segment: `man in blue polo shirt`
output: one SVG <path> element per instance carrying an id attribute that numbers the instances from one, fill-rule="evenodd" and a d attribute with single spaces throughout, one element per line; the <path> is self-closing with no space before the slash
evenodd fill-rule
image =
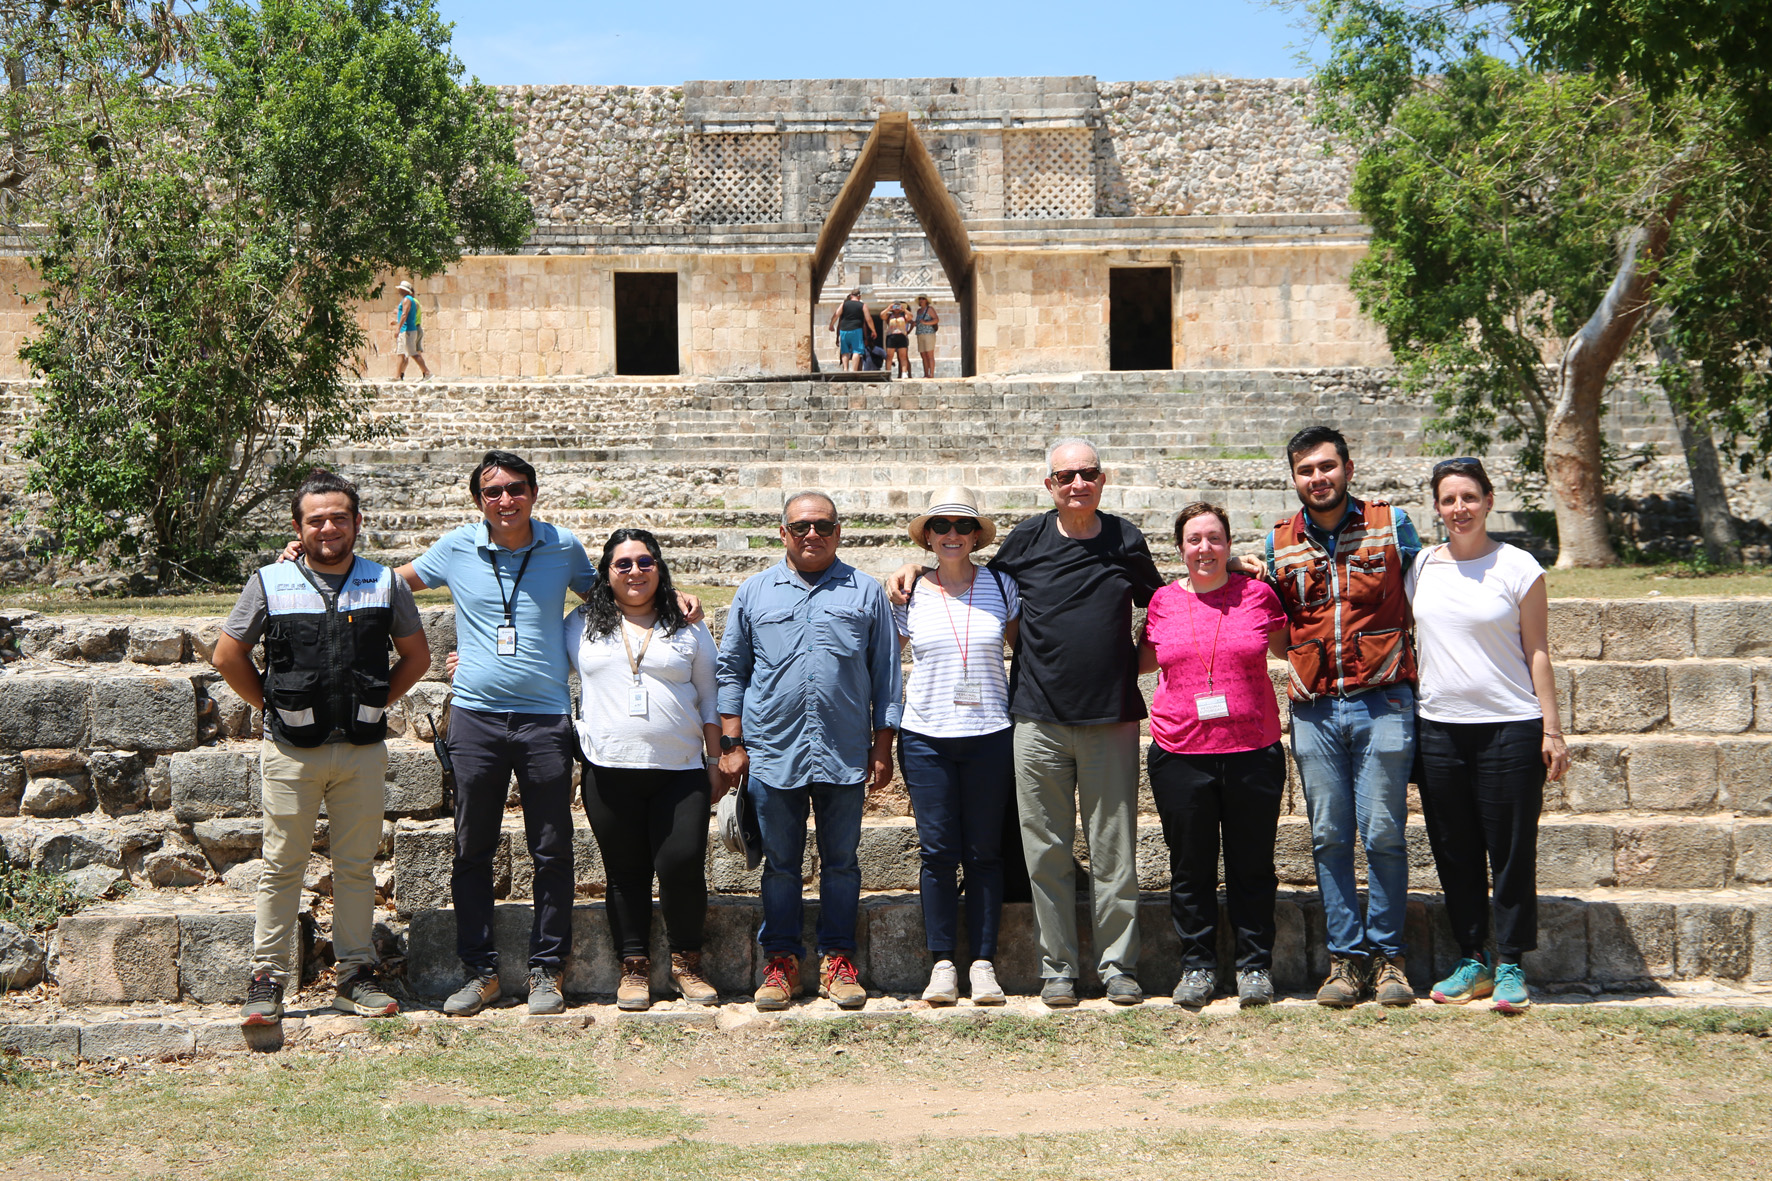
<path id="1" fill-rule="evenodd" d="M 571 945 L 571 910 L 574 898 L 571 798 L 575 743 L 567 684 L 567 656 L 558 640 L 567 590 L 587 595 L 596 570 L 574 534 L 532 517 L 537 491 L 536 469 L 515 454 L 490 450 L 469 477 L 469 490 L 485 519 L 452 530 L 415 561 L 396 571 L 415 589 L 447 586 L 456 606 L 457 663 L 447 745 L 456 775 L 455 846 L 451 885 L 457 923 L 457 945 L 468 979 L 444 1004 L 447 1015 L 472 1016 L 500 996 L 497 953 L 493 941 L 493 863 L 511 775 L 517 776 L 534 876 L 534 915 L 528 960 L 530 1013 L 559 1013 L 565 1008 L 559 982 Z"/>

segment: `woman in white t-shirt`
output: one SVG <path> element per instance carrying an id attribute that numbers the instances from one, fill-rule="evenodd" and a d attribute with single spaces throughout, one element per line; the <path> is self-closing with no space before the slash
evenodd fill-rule
<path id="1" fill-rule="evenodd" d="M 909 602 L 893 608 L 902 647 L 909 643 L 913 657 L 900 733 L 900 765 L 916 817 L 921 853 L 920 894 L 928 948 L 935 962 L 923 999 L 937 1005 L 955 1004 L 959 995 L 956 963 L 959 896 L 955 872 L 964 866 L 967 927 L 973 958 L 969 972 L 970 993 L 975 1005 L 1003 1005 L 1005 997 L 993 971 L 1003 898 L 1002 836 L 1004 815 L 1013 787 L 1013 746 L 1003 645 L 1014 642 L 1020 611 L 1018 590 L 1009 576 L 974 565 L 972 552 L 995 541 L 995 523 L 980 516 L 975 492 L 955 485 L 933 497 L 928 512 L 909 523 L 909 537 L 937 556 L 938 565 L 915 582 Z"/>
<path id="2" fill-rule="evenodd" d="M 704 868 L 710 803 L 724 791 L 716 766 L 719 732 L 715 671 L 716 647 L 705 623 L 687 623 L 655 537 L 644 529 L 618 529 L 605 541 L 590 599 L 563 620 L 563 643 L 580 678 L 581 713 L 576 726 L 587 765 L 582 784 L 583 805 L 601 853 L 606 875 L 606 913 L 623 970 L 616 1001 L 624 1011 L 650 1007 L 650 936 L 654 872 L 671 953 L 671 980 L 685 1000 L 714 1005 L 718 994 L 700 973 L 707 894 Z"/>
<path id="3" fill-rule="evenodd" d="M 1524 551 L 1489 537 L 1485 524 L 1494 502 L 1492 484 L 1478 459 L 1460 458 L 1437 463 L 1432 474 L 1433 501 L 1449 541 L 1421 551 L 1405 582 L 1416 622 L 1419 652 L 1418 737 L 1423 774 L 1420 786 L 1424 817 L 1452 928 L 1462 954 L 1451 974 L 1432 988 L 1435 1002 L 1459 1004 L 1491 995 L 1498 1010 L 1517 1013 L 1532 1005 L 1519 959 L 1536 947 L 1536 838 L 1545 778 L 1560 779 L 1568 765 L 1547 641 L 1548 598 L 1541 566 Z M 1491 926 L 1489 868 L 1493 867 L 1494 963 L 1485 952 Z"/>

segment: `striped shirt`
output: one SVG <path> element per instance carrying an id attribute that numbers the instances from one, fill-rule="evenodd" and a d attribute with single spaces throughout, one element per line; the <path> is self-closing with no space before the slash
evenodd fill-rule
<path id="1" fill-rule="evenodd" d="M 969 594 L 948 599 L 929 574 L 918 581 L 909 602 L 892 609 L 898 632 L 907 639 L 915 662 L 907 683 L 903 730 L 937 738 L 971 737 L 998 732 L 1011 724 L 1008 709 L 1008 682 L 1003 652 L 1003 634 L 1007 623 L 1020 615 L 1020 595 L 1012 577 L 979 568 Z M 979 704 L 960 704 L 962 682 L 977 686 Z"/>

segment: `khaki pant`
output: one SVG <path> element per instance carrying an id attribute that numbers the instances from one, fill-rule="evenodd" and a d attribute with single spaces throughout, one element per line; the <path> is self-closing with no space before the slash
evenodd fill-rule
<path id="1" fill-rule="evenodd" d="M 1103 981 L 1122 973 L 1136 977 L 1140 945 L 1137 918 L 1139 895 L 1135 860 L 1139 730 L 1136 722 L 1072 726 L 1015 717 L 1014 732 L 1016 790 L 1043 978 L 1080 978 L 1081 958 L 1077 920 L 1076 869 L 1072 851 L 1080 807 L 1089 851 L 1090 898 L 1098 973 Z"/>
<path id="2" fill-rule="evenodd" d="M 334 896 L 332 942 L 341 978 L 353 969 L 376 963 L 372 942 L 374 907 L 373 861 L 380 843 L 385 806 L 385 778 L 388 759 L 385 742 L 362 745 L 331 743 L 313 748 L 294 747 L 266 738 L 261 747 L 264 870 L 256 898 L 253 975 L 265 974 L 287 985 L 295 965 L 294 944 L 303 879 L 313 845 L 318 813 L 323 802 L 328 813 Z"/>

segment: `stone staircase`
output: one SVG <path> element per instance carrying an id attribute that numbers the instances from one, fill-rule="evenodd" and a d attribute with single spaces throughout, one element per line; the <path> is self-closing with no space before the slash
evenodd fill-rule
<path id="1" fill-rule="evenodd" d="M 1621 601 L 1553 600 L 1550 630 L 1573 766 L 1565 782 L 1549 788 L 1540 836 L 1540 949 L 1528 958 L 1529 978 L 1546 991 L 1653 991 L 1703 979 L 1744 987 L 1772 983 L 1772 598 Z M 125 1014 L 183 1003 L 232 1004 L 244 989 L 257 865 L 256 718 L 203 662 L 220 621 L 9 615 L 0 620 L 0 847 L 13 863 L 61 873 L 93 895 L 129 891 L 61 921 L 47 950 L 61 1005 Z M 443 698 L 442 659 L 454 642 L 452 609 L 425 608 L 434 667 L 393 719 L 387 821 L 376 875 L 382 903 L 377 937 L 415 998 L 435 998 L 455 984 L 453 913 L 447 908 L 450 841 L 428 723 Z M 927 978 L 916 889 L 917 845 L 905 795 L 897 781 L 872 801 L 862 838 L 864 979 L 877 991 L 911 993 Z M 1276 846 L 1281 887 L 1276 977 L 1282 990 L 1305 990 L 1326 967 L 1326 954 L 1301 793 L 1292 773 Z M 709 840 L 709 974 L 726 994 L 748 995 L 761 968 L 755 949 L 757 876 Z M 1167 855 L 1148 792 L 1142 792 L 1138 847 L 1144 987 L 1160 997 L 1171 989 L 1180 967 L 1166 909 Z M 577 998 L 613 992 L 617 970 L 601 908 L 602 863 L 578 817 L 576 953 L 565 981 Z M 1456 958 L 1419 815 L 1411 815 L 1410 977 L 1422 989 Z M 520 989 L 532 878 L 515 809 L 500 847 L 498 936 L 511 989 Z M 1012 993 L 1038 989 L 1028 907 L 1009 905 L 998 971 Z M 328 962 L 325 829 L 310 867 L 305 946 L 311 976 Z M 68 1044 L 29 1009 L 0 1000 L 0 1045 Z M 226 1047 L 238 1038 L 221 1025 L 165 1034 L 181 1045 Z M 816 848 L 808 841 L 807 883 L 816 881 Z"/>

